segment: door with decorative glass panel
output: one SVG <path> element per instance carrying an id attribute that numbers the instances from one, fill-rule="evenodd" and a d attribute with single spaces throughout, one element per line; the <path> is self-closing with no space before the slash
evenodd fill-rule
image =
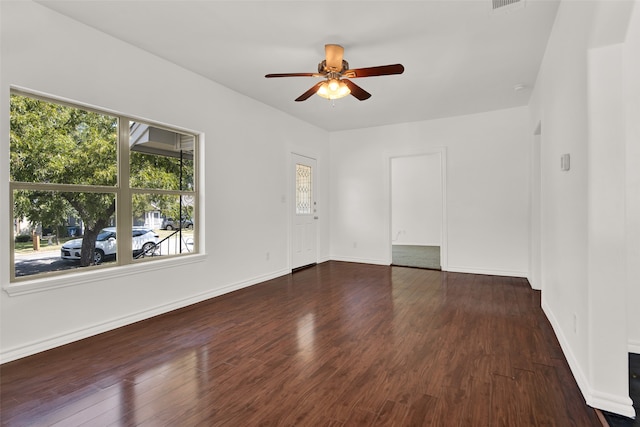
<path id="1" fill-rule="evenodd" d="M 317 234 L 316 223 L 318 219 L 316 199 L 316 181 L 315 177 L 316 167 L 316 160 L 293 153 L 292 157 L 293 179 L 293 193 L 292 198 L 293 202 L 291 256 L 291 268 L 295 269 L 316 263 L 317 257 Z"/>

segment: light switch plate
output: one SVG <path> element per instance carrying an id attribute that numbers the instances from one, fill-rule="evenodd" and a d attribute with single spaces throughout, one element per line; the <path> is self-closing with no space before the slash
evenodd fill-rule
<path id="1" fill-rule="evenodd" d="M 570 169 L 570 154 L 566 153 L 568 154 L 563 154 L 561 157 L 561 170 L 564 171 L 569 171 Z"/>

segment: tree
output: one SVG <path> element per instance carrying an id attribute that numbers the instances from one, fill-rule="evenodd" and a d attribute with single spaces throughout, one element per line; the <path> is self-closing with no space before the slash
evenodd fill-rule
<path id="1" fill-rule="evenodd" d="M 14 218 L 28 218 L 32 224 L 40 224 L 44 227 L 54 229 L 57 236 L 61 236 L 65 233 L 66 218 L 73 216 L 77 217 L 77 213 L 71 207 L 64 198 L 60 197 L 51 198 L 47 192 L 39 191 L 18 190 L 14 194 Z"/>
<path id="2" fill-rule="evenodd" d="M 194 168 L 192 156 L 185 156 L 181 158 L 179 152 L 168 152 L 164 155 L 137 152 L 134 145 L 130 154 L 131 158 L 130 165 L 130 185 L 134 188 L 143 188 L 167 190 L 192 190 L 194 186 Z M 136 194 L 132 200 L 132 208 L 134 217 L 141 218 L 145 212 L 152 210 L 160 210 L 165 216 L 173 218 L 191 219 L 193 215 L 193 206 L 185 204 L 181 197 L 176 195 L 158 194 Z"/>
<path id="3" fill-rule="evenodd" d="M 13 182 L 46 184 L 115 186 L 117 182 L 117 147 L 118 121 L 115 117 L 19 95 L 12 95 L 10 111 L 10 178 Z M 55 190 L 19 190 L 14 193 L 14 216 L 25 217 L 33 223 L 59 225 L 67 215 L 73 214 L 81 219 L 85 226 L 80 265 L 84 266 L 92 264 L 96 238 L 99 231 L 108 225 L 115 211 L 115 193 L 99 192 L 58 191 L 63 188 L 58 186 Z"/>

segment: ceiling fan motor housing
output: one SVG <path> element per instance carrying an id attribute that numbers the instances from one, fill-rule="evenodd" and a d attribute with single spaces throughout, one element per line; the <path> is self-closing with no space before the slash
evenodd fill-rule
<path id="1" fill-rule="evenodd" d="M 347 61 L 346 60 L 342 60 L 342 67 L 340 70 L 336 70 L 330 69 L 327 65 L 326 59 L 324 60 L 318 64 L 318 72 L 321 73 L 330 73 L 332 72 L 341 74 L 345 72 L 345 71 L 349 69 L 349 65 Z"/>

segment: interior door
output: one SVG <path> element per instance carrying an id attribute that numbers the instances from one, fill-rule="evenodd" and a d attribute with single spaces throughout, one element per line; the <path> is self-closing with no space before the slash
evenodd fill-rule
<path id="1" fill-rule="evenodd" d="M 316 160 L 311 158 L 293 154 L 292 159 L 293 192 L 292 199 L 292 219 L 291 265 L 293 269 L 317 263 L 317 228 L 316 224 L 318 219 L 316 197 Z"/>

